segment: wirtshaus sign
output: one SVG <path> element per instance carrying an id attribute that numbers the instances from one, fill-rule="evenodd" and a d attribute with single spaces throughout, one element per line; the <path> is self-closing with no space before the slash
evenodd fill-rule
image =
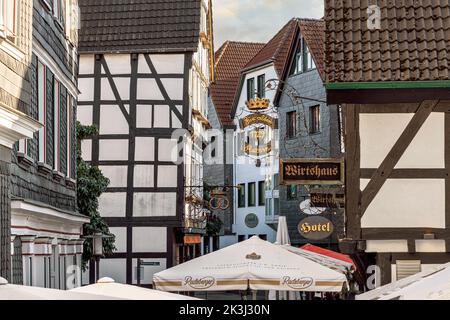
<path id="1" fill-rule="evenodd" d="M 297 159 L 280 159 L 280 183 L 286 185 L 296 185 L 300 184 L 309 185 L 325 184 L 332 185 L 340 185 L 344 183 L 344 163 L 343 159 L 306 159 L 301 158 Z"/>

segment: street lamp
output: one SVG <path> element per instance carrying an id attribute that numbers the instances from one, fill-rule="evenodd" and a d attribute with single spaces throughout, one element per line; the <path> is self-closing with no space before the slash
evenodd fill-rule
<path id="1" fill-rule="evenodd" d="M 100 258 L 104 255 L 103 248 L 103 239 L 112 238 L 113 236 L 106 235 L 101 232 L 97 231 L 98 232 L 94 232 L 94 234 L 89 236 L 85 236 L 85 238 L 92 239 L 92 252 L 94 257 L 95 263 L 95 279 L 94 283 L 98 282 L 99 276 L 99 266 Z"/>

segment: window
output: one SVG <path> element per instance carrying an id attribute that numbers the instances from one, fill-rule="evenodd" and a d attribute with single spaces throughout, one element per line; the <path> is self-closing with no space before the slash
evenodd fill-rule
<path id="1" fill-rule="evenodd" d="M 299 41 L 291 70 L 290 75 L 294 75 L 298 74 L 303 73 L 316 68 L 316 65 L 305 40 L 302 37 Z"/>
<path id="2" fill-rule="evenodd" d="M 259 237 L 260 239 L 268 241 L 267 240 L 267 235 L 265 234 L 260 234 Z"/>
<path id="3" fill-rule="evenodd" d="M 310 133 L 316 133 L 320 132 L 320 106 L 318 105 L 310 108 Z"/>
<path id="4" fill-rule="evenodd" d="M 296 136 L 297 132 L 297 120 L 296 111 L 294 111 L 286 113 L 286 137 L 289 138 L 293 138 Z"/>
<path id="5" fill-rule="evenodd" d="M 18 28 L 18 14 L 19 4 L 18 0 L 0 0 L 0 37 L 5 38 L 13 42 L 15 42 L 17 34 Z"/>
<path id="6" fill-rule="evenodd" d="M 249 78 L 251 79 L 247 79 L 247 100 L 250 100 L 254 98 L 255 94 L 255 79 L 253 78 Z"/>
<path id="7" fill-rule="evenodd" d="M 32 257 L 29 257 L 28 261 L 29 265 L 29 276 L 28 274 L 29 278 L 29 286 L 32 286 L 33 284 L 33 261 Z"/>
<path id="8" fill-rule="evenodd" d="M 259 181 L 258 184 L 258 205 L 261 206 L 265 206 L 265 181 Z"/>
<path id="9" fill-rule="evenodd" d="M 297 186 L 295 185 L 288 185 L 287 188 L 287 200 L 296 200 L 297 198 Z"/>
<path id="10" fill-rule="evenodd" d="M 53 0 L 53 12 L 54 16 L 56 19 L 60 24 L 63 29 L 65 28 L 66 10 L 66 0 Z"/>
<path id="11" fill-rule="evenodd" d="M 74 118 L 72 114 L 74 110 L 73 98 L 69 93 L 65 86 L 59 81 L 56 78 L 47 66 L 38 61 L 37 73 L 38 87 L 38 119 L 43 125 L 38 134 L 38 161 L 49 165 L 52 169 L 65 174 L 67 176 L 71 176 L 76 159 L 71 155 L 75 152 L 74 147 Z M 19 152 L 21 147 L 19 143 Z"/>
<path id="12" fill-rule="evenodd" d="M 245 207 L 245 184 L 239 184 L 238 187 L 238 207 Z"/>
<path id="13" fill-rule="evenodd" d="M 255 182 L 250 182 L 252 183 L 248 183 L 248 206 L 250 207 L 254 207 L 256 204 L 256 186 Z"/>
<path id="14" fill-rule="evenodd" d="M 242 242 L 242 241 L 246 240 L 246 236 L 244 235 L 238 235 L 238 242 Z"/>
<path id="15" fill-rule="evenodd" d="M 258 87 L 257 89 L 258 97 L 261 98 L 265 98 L 265 74 L 264 74 L 257 77 L 257 83 Z"/>

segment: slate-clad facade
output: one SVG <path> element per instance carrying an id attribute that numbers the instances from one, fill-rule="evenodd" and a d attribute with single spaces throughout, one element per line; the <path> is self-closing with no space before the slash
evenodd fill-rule
<path id="1" fill-rule="evenodd" d="M 35 124 L 39 124 L 30 136 L 15 143 L 12 149 L 9 181 L 10 217 L 10 243 L 12 263 L 10 281 L 14 283 L 45 287 L 62 288 L 80 285 L 80 279 L 75 277 L 75 281 L 69 284 L 66 280 L 81 263 L 83 243 L 81 239 L 82 227 L 89 219 L 77 213 L 76 204 L 76 153 L 75 128 L 76 100 L 78 93 L 76 86 L 77 63 L 76 32 L 76 1 L 68 0 L 36 1 L 16 1 L 18 28 L 26 31 L 27 38 L 22 38 L 23 52 L 27 53 L 23 60 L 27 68 L 24 74 L 23 97 L 27 97 L 26 108 L 21 108 Z M 67 268 L 76 265 L 71 271 Z"/>
<path id="2" fill-rule="evenodd" d="M 138 258 L 153 265 L 144 267 L 141 285 L 152 285 L 152 274 L 201 254 L 201 241 L 206 221 L 203 209 L 197 204 L 202 197 L 203 173 L 202 158 L 205 129 L 210 126 L 207 120 L 207 91 L 213 77 L 212 14 L 211 1 L 190 1 L 175 0 L 162 2 L 157 0 L 123 1 L 119 4 L 114 1 L 81 1 L 80 57 L 78 120 L 84 125 L 97 125 L 99 134 L 82 142 L 82 155 L 85 160 L 99 167 L 111 183 L 99 199 L 99 212 L 106 220 L 116 238 L 117 252 L 100 261 L 100 275 L 113 277 L 115 281 L 129 284 L 138 282 L 136 270 Z M 181 151 L 177 152 L 178 139 L 174 134 L 181 130 L 185 132 Z"/>
<path id="3" fill-rule="evenodd" d="M 324 75 L 324 64 L 323 60 L 325 24 L 323 20 L 305 19 L 299 19 L 296 34 L 296 39 L 293 43 L 282 80 L 279 85 L 280 91 L 277 96 L 274 104 L 278 106 L 280 135 L 280 159 L 299 158 L 338 158 L 342 157 L 341 148 L 340 129 L 341 123 L 338 105 L 328 105 L 326 101 L 326 92 L 323 81 Z M 338 250 L 338 237 L 343 236 L 344 228 L 344 210 L 328 210 L 321 215 L 331 220 L 334 226 L 334 232 L 330 237 L 320 240 L 308 240 L 299 234 L 299 222 L 309 216 L 300 210 L 300 203 L 310 198 L 310 192 L 305 186 L 300 185 L 296 186 L 280 186 L 280 215 L 286 216 L 291 243 L 296 246 L 311 243 Z M 298 54 L 302 54 L 298 47 L 303 44 L 305 49 L 302 58 L 305 62 L 309 59 L 313 58 L 314 64 L 298 66 Z M 318 131 L 313 131 L 313 109 L 318 107 Z M 295 96 L 304 98 L 295 99 Z"/>

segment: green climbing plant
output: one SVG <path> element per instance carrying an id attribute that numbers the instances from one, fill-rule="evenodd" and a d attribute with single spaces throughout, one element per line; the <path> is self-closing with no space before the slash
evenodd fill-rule
<path id="1" fill-rule="evenodd" d="M 84 236 L 90 236 L 97 232 L 100 232 L 108 237 L 103 239 L 103 251 L 106 256 L 112 254 L 115 249 L 115 239 L 114 235 L 110 233 L 109 228 L 105 221 L 100 215 L 98 211 L 98 197 L 105 191 L 109 184 L 109 179 L 104 176 L 98 167 L 92 166 L 84 161 L 81 156 L 81 141 L 92 136 L 97 134 L 98 130 L 96 126 L 83 126 L 78 121 L 76 126 L 77 140 L 77 203 L 79 212 L 84 215 L 90 217 L 90 222 L 83 225 L 83 232 Z M 82 270 L 86 270 L 87 264 L 93 257 L 92 238 L 85 238 L 82 260 Z"/>

